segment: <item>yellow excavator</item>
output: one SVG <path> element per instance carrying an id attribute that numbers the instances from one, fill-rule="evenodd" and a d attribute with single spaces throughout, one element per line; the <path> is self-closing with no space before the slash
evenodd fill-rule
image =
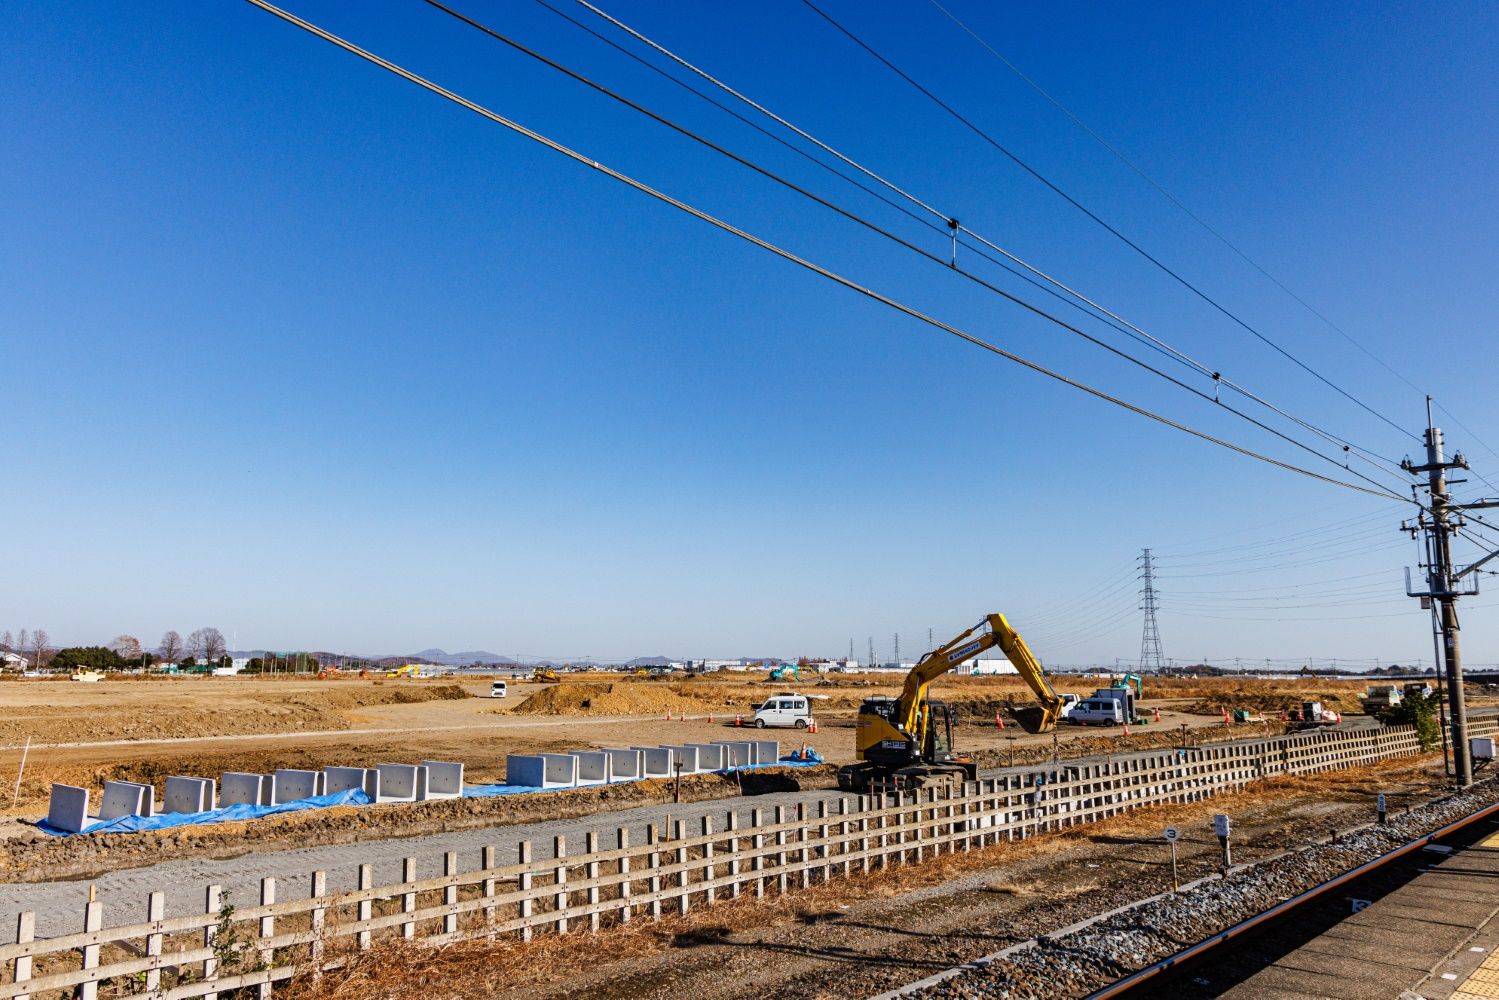
<path id="1" fill-rule="evenodd" d="M 560 683 L 561 679 L 558 673 L 552 668 L 548 666 L 537 666 L 533 671 L 531 679 L 533 682 L 548 683 Z"/>
<path id="2" fill-rule="evenodd" d="M 948 705 L 929 699 L 928 691 L 932 681 L 985 650 L 999 646 L 1035 695 L 1038 705 L 1009 708 L 1011 714 L 1027 733 L 1044 733 L 1055 729 L 1063 704 L 1030 649 L 1002 615 L 992 613 L 950 641 L 925 655 L 907 675 L 899 698 L 870 697 L 861 704 L 856 731 L 856 763 L 841 768 L 838 775 L 840 789 L 858 792 L 897 777 L 904 787 L 975 779 L 977 769 L 969 754 L 955 750 L 952 739 L 953 714 Z"/>

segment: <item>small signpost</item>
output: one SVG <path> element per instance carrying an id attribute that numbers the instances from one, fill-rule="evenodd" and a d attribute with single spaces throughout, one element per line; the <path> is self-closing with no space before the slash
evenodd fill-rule
<path id="1" fill-rule="evenodd" d="M 1180 832 L 1178 828 L 1173 826 L 1167 826 L 1163 832 L 1163 839 L 1170 845 L 1171 855 L 1172 883 L 1172 890 L 1174 894 L 1179 890 L 1178 869 L 1178 858 L 1177 843 L 1180 838 Z"/>
<path id="2" fill-rule="evenodd" d="M 1231 820 L 1227 814 L 1216 814 L 1214 818 L 1214 831 L 1220 843 L 1222 854 L 1222 868 L 1225 876 L 1232 863 L 1230 838 L 1231 834 Z"/>
<path id="3" fill-rule="evenodd" d="M 1377 794 L 1377 820 L 1380 825 L 1386 824 L 1386 795 L 1382 792 Z"/>

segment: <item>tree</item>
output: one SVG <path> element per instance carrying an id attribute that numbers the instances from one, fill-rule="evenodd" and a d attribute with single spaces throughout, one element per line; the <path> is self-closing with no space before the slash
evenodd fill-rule
<path id="1" fill-rule="evenodd" d="M 174 663 L 179 659 L 183 651 L 183 640 L 176 630 L 169 630 L 163 634 L 158 650 L 158 654 L 163 662 Z"/>
<path id="2" fill-rule="evenodd" d="M 13 648 L 13 636 L 9 629 L 0 632 L 0 651 L 11 651 Z"/>
<path id="3" fill-rule="evenodd" d="M 112 648 L 94 646 L 92 647 L 69 647 L 58 651 L 51 661 L 53 668 L 71 671 L 82 670 L 107 671 L 114 671 L 128 665 Z"/>
<path id="4" fill-rule="evenodd" d="M 226 653 L 226 643 L 222 632 L 214 627 L 203 627 L 192 632 L 188 638 L 188 643 L 195 660 L 210 662 L 217 660 Z"/>
<path id="5" fill-rule="evenodd" d="M 17 652 L 23 653 L 29 648 L 30 640 L 30 635 L 28 629 L 22 628 L 19 633 L 18 640 L 16 648 Z"/>
<path id="6" fill-rule="evenodd" d="M 42 629 L 35 629 L 32 634 L 32 643 L 34 648 L 36 668 L 40 668 L 42 658 L 50 638 L 47 632 Z"/>
<path id="7" fill-rule="evenodd" d="M 1378 720 L 1387 725 L 1413 725 L 1422 749 L 1428 751 L 1436 747 L 1440 739 L 1440 732 L 1435 710 L 1438 697 L 1434 691 L 1430 696 L 1412 695 L 1406 697 L 1397 705 L 1392 706 L 1377 713 Z"/>
<path id="8" fill-rule="evenodd" d="M 142 650 L 140 642 L 136 637 L 126 634 L 121 634 L 111 641 L 108 647 L 125 660 L 137 659 L 141 657 Z"/>

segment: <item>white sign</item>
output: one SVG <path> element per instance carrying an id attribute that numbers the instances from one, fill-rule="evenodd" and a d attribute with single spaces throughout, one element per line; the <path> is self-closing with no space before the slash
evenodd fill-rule
<path id="1" fill-rule="evenodd" d="M 1217 836 L 1221 838 L 1226 838 L 1230 836 L 1231 832 L 1231 821 L 1229 816 L 1225 814 L 1218 814 L 1214 816 L 1214 831 Z"/>
<path id="2" fill-rule="evenodd" d="M 1168 826 L 1163 832 L 1163 838 L 1169 843 L 1176 843 L 1180 838 L 1180 833 L 1179 829 L 1173 826 Z"/>
<path id="3" fill-rule="evenodd" d="M 1378 793 L 1377 798 L 1377 809 L 1378 813 L 1383 814 L 1386 812 L 1386 798 L 1384 793 Z"/>

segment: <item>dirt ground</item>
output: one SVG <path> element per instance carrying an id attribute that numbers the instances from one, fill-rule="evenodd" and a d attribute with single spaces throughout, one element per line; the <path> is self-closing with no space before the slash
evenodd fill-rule
<path id="1" fill-rule="evenodd" d="M 461 760 L 474 783 L 501 781 L 506 753 L 558 752 L 585 747 L 707 741 L 731 736 L 736 715 L 748 719 L 754 707 L 777 690 L 798 690 L 813 695 L 819 731 L 769 730 L 787 748 L 806 742 L 834 764 L 852 760 L 854 715 L 864 696 L 898 692 L 898 676 L 849 676 L 773 685 L 736 673 L 669 682 L 588 674 L 555 686 L 512 681 L 508 699 L 489 699 L 489 679 L 316 680 L 260 677 L 111 680 L 90 684 L 55 681 L 0 682 L 0 779 L 13 787 L 14 800 L 0 804 L 0 837 L 28 831 L 15 818 L 36 818 L 44 812 L 52 782 L 99 788 L 104 780 L 160 781 L 172 774 L 215 776 L 221 772 L 427 759 Z M 1331 701 L 1363 687 L 1357 682 L 1311 680 L 1276 682 L 1152 679 L 1141 703 L 1145 715 L 1160 707 L 1162 721 L 1125 738 L 1115 730 L 1060 728 L 1055 744 L 1063 757 L 1106 751 L 1108 745 L 1153 746 L 1184 724 L 1193 729 L 1223 729 L 1219 715 L 1184 712 L 1207 700 L 1238 708 L 1240 700 L 1266 696 L 1260 685 L 1275 683 L 1278 697 L 1316 696 Z M 957 744 L 975 751 L 983 767 L 1025 762 L 1051 750 L 1052 738 L 994 726 L 994 714 L 1009 701 L 1025 705 L 1030 695 L 1017 677 L 946 677 L 934 689 L 961 712 Z M 1100 681 L 1065 678 L 1060 686 L 1088 694 Z M 26 738 L 32 740 L 19 790 L 14 786 Z M 1262 727 L 1233 727 L 1234 736 L 1260 731 Z"/>
<path id="2" fill-rule="evenodd" d="M 1159 833 L 1167 824 L 1181 827 L 1180 876 L 1184 882 L 1216 871 L 1219 849 L 1211 830 L 1211 815 L 1228 811 L 1235 821 L 1235 862 L 1250 862 L 1373 820 L 1375 794 L 1384 792 L 1395 811 L 1440 793 L 1441 761 L 1430 756 L 1308 777 L 1274 780 L 1202 803 L 1151 808 L 1078 829 L 846 879 L 774 899 L 730 901 L 698 914 L 611 928 L 606 951 L 588 934 L 491 944 L 478 942 L 435 950 L 389 947 L 317 985 L 302 982 L 288 994 L 298 1000 L 377 997 L 393 1000 L 424 997 L 671 998 L 684 996 L 726 1000 L 771 996 L 803 1000 L 872 995 L 1169 888 L 1171 864 Z"/>

